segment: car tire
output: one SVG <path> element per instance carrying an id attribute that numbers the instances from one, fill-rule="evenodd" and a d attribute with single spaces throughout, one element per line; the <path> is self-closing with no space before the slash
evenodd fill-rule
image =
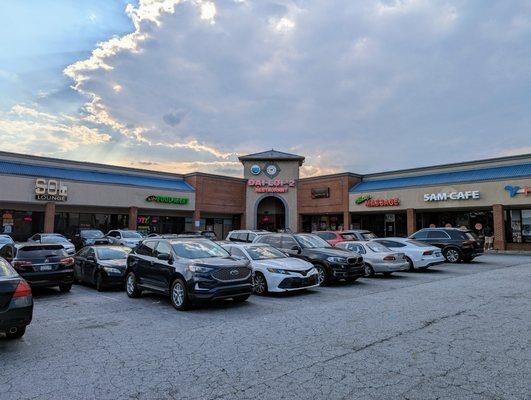
<path id="1" fill-rule="evenodd" d="M 246 294 L 248 295 L 243 295 L 234 297 L 233 300 L 233 301 L 237 303 L 241 303 L 247 301 L 249 299 L 250 295 L 251 294 Z"/>
<path id="2" fill-rule="evenodd" d="M 21 338 L 25 333 L 26 329 L 26 326 L 21 326 L 23 327 L 17 327 L 17 331 L 14 333 L 12 333 L 6 332 L 6 339 L 10 340 L 17 339 Z"/>
<path id="3" fill-rule="evenodd" d="M 466 263 L 468 263 L 473 262 L 471 261 L 475 258 L 473 257 L 463 257 L 462 261 Z"/>
<path id="4" fill-rule="evenodd" d="M 387 277 L 391 276 L 392 272 L 383 272 L 383 276 Z"/>
<path id="5" fill-rule="evenodd" d="M 461 261 L 462 257 L 461 253 L 458 249 L 454 248 L 448 248 L 443 251 L 443 254 L 447 262 L 452 263 L 457 263 Z"/>
<path id="6" fill-rule="evenodd" d="M 254 274 L 253 281 L 253 290 L 255 294 L 260 295 L 264 295 L 268 293 L 268 288 L 266 279 L 262 273 L 258 272 Z"/>
<path id="7" fill-rule="evenodd" d="M 96 288 L 98 292 L 102 292 L 105 291 L 106 287 L 105 280 L 103 274 L 100 272 L 98 272 L 96 276 L 95 283 Z"/>
<path id="8" fill-rule="evenodd" d="M 66 293 L 70 292 L 70 291 L 72 287 L 72 283 L 68 283 L 70 284 L 61 284 L 59 285 L 59 289 L 61 293 Z"/>
<path id="9" fill-rule="evenodd" d="M 345 279 L 347 283 L 352 283 L 356 281 L 358 281 L 356 280 L 360 277 L 349 277 Z"/>
<path id="10" fill-rule="evenodd" d="M 365 263 L 364 267 L 365 271 L 365 277 L 374 277 L 375 273 L 374 270 L 370 264 L 366 263 Z"/>
<path id="11" fill-rule="evenodd" d="M 136 281 L 136 277 L 134 273 L 130 271 L 127 275 L 126 280 L 126 293 L 128 297 L 133 298 L 137 298 L 141 296 L 142 292 L 138 287 Z"/>
<path id="12" fill-rule="evenodd" d="M 409 266 L 409 270 L 410 272 L 414 272 L 416 270 L 413 262 L 410 258 L 406 256 L 406 261 L 407 261 Z"/>
<path id="13" fill-rule="evenodd" d="M 174 308 L 180 311 L 184 311 L 188 309 L 190 304 L 187 288 L 185 283 L 182 279 L 178 278 L 173 282 L 171 286 L 170 297 L 171 302 Z"/>
<path id="14" fill-rule="evenodd" d="M 319 286 L 323 286 L 327 285 L 330 281 L 329 273 L 328 273 L 326 268 L 324 266 L 320 264 L 313 265 L 316 269 L 318 273 L 318 282 Z"/>

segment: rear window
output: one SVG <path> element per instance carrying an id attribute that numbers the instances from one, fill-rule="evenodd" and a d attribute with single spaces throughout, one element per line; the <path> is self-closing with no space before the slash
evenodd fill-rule
<path id="1" fill-rule="evenodd" d="M 363 238 L 363 239 L 368 241 L 374 239 L 379 237 L 372 232 L 362 232 L 361 235 Z"/>
<path id="2" fill-rule="evenodd" d="M 24 258 L 28 259 L 37 258 L 58 257 L 67 256 L 67 254 L 62 246 L 52 245 L 46 246 L 32 246 L 22 247 L 18 249 L 17 254 L 17 258 Z"/>
<path id="3" fill-rule="evenodd" d="M 6 262 L 5 261 L 0 259 L 0 277 L 7 277 L 14 276 L 17 274 L 16 273 L 12 267 Z"/>
<path id="4" fill-rule="evenodd" d="M 356 239 L 354 235 L 352 234 L 341 234 L 342 239 L 349 241 L 352 241 Z"/>

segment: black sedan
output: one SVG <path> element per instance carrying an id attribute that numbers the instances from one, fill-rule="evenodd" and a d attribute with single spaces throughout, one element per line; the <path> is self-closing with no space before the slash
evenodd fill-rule
<path id="1" fill-rule="evenodd" d="M 3 332 L 8 339 L 16 339 L 23 336 L 27 325 L 29 325 L 32 319 L 33 307 L 33 301 L 31 289 L 27 282 L 12 268 L 6 260 L 0 258 L 0 332 Z"/>
<path id="2" fill-rule="evenodd" d="M 74 277 L 76 281 L 95 285 L 98 291 L 102 291 L 111 286 L 123 286 L 125 278 L 126 260 L 131 248 L 120 246 L 89 246 L 84 248 L 75 256 Z"/>

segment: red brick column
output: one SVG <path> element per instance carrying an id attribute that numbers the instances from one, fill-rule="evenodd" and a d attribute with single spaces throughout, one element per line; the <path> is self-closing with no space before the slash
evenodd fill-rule
<path id="1" fill-rule="evenodd" d="M 196 210 L 198 209 L 194 210 L 193 219 L 193 230 L 195 231 L 199 231 L 200 229 L 200 228 L 196 226 L 196 221 L 199 221 L 201 218 L 201 214 L 200 210 Z"/>
<path id="2" fill-rule="evenodd" d="M 131 230 L 136 230 L 137 228 L 137 223 L 138 211 L 137 207 L 130 207 L 129 209 L 129 213 L 128 228 Z"/>
<path id="3" fill-rule="evenodd" d="M 344 230 L 348 230 L 350 229 L 351 221 L 351 216 L 350 211 L 344 211 L 343 214 L 343 228 Z"/>
<path id="4" fill-rule="evenodd" d="M 407 232 L 408 236 L 411 235 L 417 231 L 416 222 L 416 213 L 414 209 L 410 208 L 409 207 L 406 211 L 407 217 Z"/>
<path id="5" fill-rule="evenodd" d="M 499 204 L 495 204 L 493 207 L 493 214 L 494 246 L 495 249 L 504 250 L 506 249 L 505 226 L 504 216 L 503 205 Z"/>
<path id="6" fill-rule="evenodd" d="M 54 231 L 55 215 L 55 210 L 56 208 L 55 203 L 51 202 L 47 203 L 46 203 L 45 207 L 44 224 L 44 233 L 53 233 Z"/>

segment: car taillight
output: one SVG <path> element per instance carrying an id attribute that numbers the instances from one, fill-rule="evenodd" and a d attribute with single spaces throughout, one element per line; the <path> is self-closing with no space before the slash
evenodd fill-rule
<path id="1" fill-rule="evenodd" d="M 433 253 L 433 251 L 424 251 L 423 254 L 425 256 L 434 254 Z"/>
<path id="2" fill-rule="evenodd" d="M 383 260 L 388 261 L 394 261 L 397 259 L 393 256 L 390 255 L 386 256 L 383 258 Z"/>
<path id="3" fill-rule="evenodd" d="M 69 266 L 74 264 L 74 259 L 72 257 L 68 257 L 60 260 L 60 264 L 63 265 Z"/>
<path id="4" fill-rule="evenodd" d="M 13 296 L 14 298 L 31 296 L 32 293 L 29 285 L 25 280 L 21 280 L 18 284 L 18 285 Z"/>
<path id="5" fill-rule="evenodd" d="M 19 261 L 14 261 L 13 264 L 12 264 L 15 269 L 18 269 L 26 267 L 30 267 L 32 266 L 32 262 L 30 261 L 25 261 L 17 260 Z"/>

